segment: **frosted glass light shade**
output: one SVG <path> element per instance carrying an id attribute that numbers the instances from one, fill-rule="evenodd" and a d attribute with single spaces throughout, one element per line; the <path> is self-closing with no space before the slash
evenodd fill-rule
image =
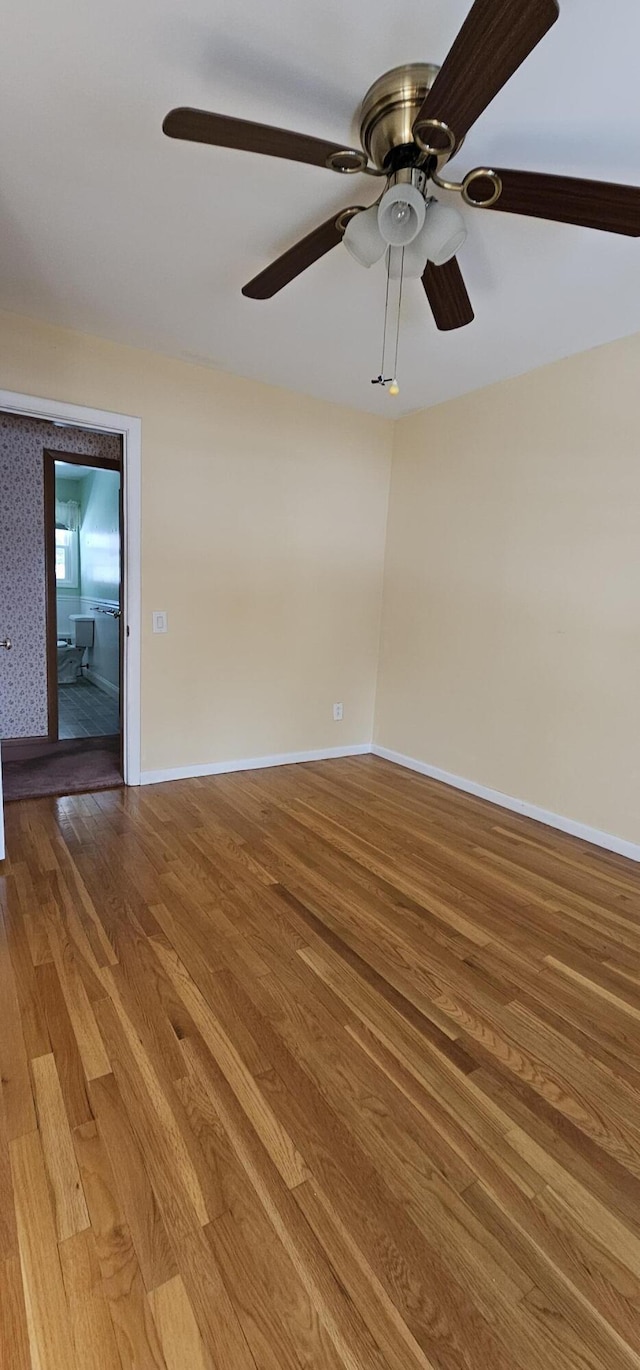
<path id="1" fill-rule="evenodd" d="M 370 267 L 383 257 L 387 245 L 380 233 L 378 226 L 378 206 L 374 205 L 368 209 L 352 216 L 349 220 L 345 229 L 342 240 L 346 248 L 358 263 L 366 268 Z"/>
<path id="2" fill-rule="evenodd" d="M 432 198 L 427 207 L 424 228 L 420 236 L 420 244 L 424 246 L 426 258 L 437 266 L 443 265 L 453 258 L 466 239 L 467 232 L 463 216 L 454 208 Z"/>
<path id="3" fill-rule="evenodd" d="M 437 266 L 443 265 L 453 257 L 465 241 L 467 234 L 464 220 L 458 211 L 433 199 L 427 204 L 424 225 L 416 237 L 403 249 L 399 247 L 388 247 L 388 267 L 390 279 L 400 279 L 401 272 L 406 279 L 422 278 L 428 260 Z"/>
<path id="4" fill-rule="evenodd" d="M 398 247 L 407 247 L 418 235 L 425 221 L 426 208 L 424 199 L 420 192 L 412 184 L 396 184 L 383 194 L 377 211 L 379 231 L 387 244 Z"/>

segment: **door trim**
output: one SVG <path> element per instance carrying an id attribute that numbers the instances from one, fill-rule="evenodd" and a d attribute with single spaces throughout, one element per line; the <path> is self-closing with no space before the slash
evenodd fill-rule
<path id="1" fill-rule="evenodd" d="M 0 409 L 24 416 L 69 423 L 73 426 L 118 434 L 122 437 L 122 479 L 124 504 L 125 542 L 124 555 L 127 573 L 123 591 L 124 600 L 123 655 L 124 697 L 123 728 L 123 778 L 126 785 L 140 785 L 141 753 L 141 423 L 140 418 L 119 413 L 0 389 Z"/>

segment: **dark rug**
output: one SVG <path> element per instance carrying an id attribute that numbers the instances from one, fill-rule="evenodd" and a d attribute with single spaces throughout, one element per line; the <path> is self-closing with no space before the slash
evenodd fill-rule
<path id="1" fill-rule="evenodd" d="M 123 784 L 120 762 L 120 737 L 86 738 L 34 744 L 24 748 L 21 754 L 3 760 L 2 773 L 5 802 L 49 796 L 61 796 L 117 787 Z"/>

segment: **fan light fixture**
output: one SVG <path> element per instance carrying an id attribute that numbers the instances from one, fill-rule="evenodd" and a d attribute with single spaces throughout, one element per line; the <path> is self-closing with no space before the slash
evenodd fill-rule
<path id="1" fill-rule="evenodd" d="M 388 270 L 390 280 L 398 280 L 402 274 L 407 279 L 419 279 L 423 276 L 428 260 L 438 267 L 444 265 L 453 258 L 466 239 L 466 227 L 462 216 L 453 208 L 432 199 L 427 204 L 425 222 L 417 237 L 405 248 L 389 247 L 388 252 Z"/>
<path id="2" fill-rule="evenodd" d="M 418 236 L 425 222 L 426 207 L 423 195 L 414 185 L 407 183 L 394 185 L 384 193 L 379 204 L 377 212 L 378 229 L 385 243 L 395 247 L 407 247 Z"/>
<path id="3" fill-rule="evenodd" d="M 412 183 L 406 180 L 395 184 L 388 189 L 377 204 L 351 217 L 344 230 L 343 241 L 351 255 L 362 265 L 368 268 L 382 258 L 389 245 L 394 249 L 408 249 L 423 236 L 426 213 L 424 194 Z M 417 268 L 405 274 L 421 275 Z M 423 268 L 426 261 L 425 248 Z"/>
<path id="4" fill-rule="evenodd" d="M 342 240 L 346 248 L 358 263 L 366 268 L 370 267 L 382 258 L 386 249 L 387 245 L 380 233 L 378 226 L 378 205 L 373 205 L 368 209 L 352 216 L 346 226 Z"/>
<path id="5" fill-rule="evenodd" d="M 432 198 L 425 203 L 419 191 L 410 185 L 395 186 L 385 194 L 379 204 L 352 216 L 348 222 L 344 232 L 343 241 L 348 251 L 360 265 L 370 268 L 388 251 L 389 279 L 398 279 L 401 272 L 409 279 L 421 279 L 428 260 L 436 266 L 444 265 L 453 258 L 466 239 L 467 231 L 463 217 L 457 210 Z M 408 234 L 424 213 L 422 225 L 414 235 L 404 243 L 388 245 L 388 231 Z M 390 207 L 384 206 L 388 196 L 394 197 L 388 202 Z M 382 210 L 383 231 L 379 230 Z M 388 217 L 397 212 L 395 222 Z M 413 207 L 419 202 L 420 209 Z M 401 264 L 403 250 L 405 259 Z"/>
<path id="6" fill-rule="evenodd" d="M 443 266 L 453 258 L 466 240 L 467 230 L 462 215 L 453 207 L 432 199 L 429 203 L 426 215 L 425 224 L 418 241 L 426 250 L 426 258 L 436 266 Z M 407 270 L 405 261 L 405 275 Z"/>

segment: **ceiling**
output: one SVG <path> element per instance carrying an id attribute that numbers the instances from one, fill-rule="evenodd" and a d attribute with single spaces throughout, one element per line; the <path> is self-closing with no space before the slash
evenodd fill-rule
<path id="1" fill-rule="evenodd" d="M 363 176 L 341 177 L 319 168 L 165 139 L 160 130 L 168 109 L 184 103 L 339 140 L 355 138 L 357 107 L 369 84 L 387 68 L 409 60 L 442 60 L 469 6 L 467 0 L 306 0 L 244 0 L 121 0 L 81 5 L 75 0 L 15 0 L 5 9 L 0 57 L 0 307 L 383 414 L 397 416 L 640 329 L 640 240 L 464 208 L 470 234 L 459 258 L 477 315 L 472 326 L 452 334 L 437 334 L 418 282 L 406 285 L 398 370 L 401 392 L 395 400 L 369 383 L 379 369 L 385 280 L 381 265 L 365 272 L 340 246 L 269 302 L 248 301 L 240 293 L 242 284 L 334 210 L 375 199 L 379 183 Z M 488 163 L 640 183 L 640 102 L 637 91 L 640 9 L 636 0 L 620 0 L 603 14 L 601 0 L 560 0 L 561 19 L 469 134 L 452 172 Z"/>
<path id="2" fill-rule="evenodd" d="M 86 476 L 95 472 L 96 468 L 84 465 L 78 465 L 61 461 L 55 461 L 56 476 L 63 479 L 79 481 Z"/>

